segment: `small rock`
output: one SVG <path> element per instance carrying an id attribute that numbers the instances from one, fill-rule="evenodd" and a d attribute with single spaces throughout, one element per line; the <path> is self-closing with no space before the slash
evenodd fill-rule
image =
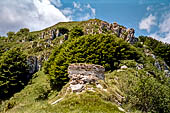
<path id="1" fill-rule="evenodd" d="M 138 70 L 143 69 L 143 64 L 136 64 L 136 67 Z"/>
<path id="2" fill-rule="evenodd" d="M 83 84 L 79 84 L 73 85 L 71 83 L 70 88 L 71 88 L 73 92 L 81 92 L 84 86 Z"/>
<path id="3" fill-rule="evenodd" d="M 125 65 L 121 66 L 121 69 L 125 69 L 129 68 Z"/>
<path id="4" fill-rule="evenodd" d="M 97 84 L 96 87 L 100 89 L 104 89 L 103 88 L 100 84 Z"/>

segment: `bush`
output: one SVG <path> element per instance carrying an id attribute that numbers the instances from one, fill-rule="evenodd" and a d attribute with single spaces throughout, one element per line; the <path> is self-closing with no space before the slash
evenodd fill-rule
<path id="1" fill-rule="evenodd" d="M 139 109 L 146 112 L 152 112 L 165 113 L 169 113 L 170 111 L 170 89 L 167 85 L 163 84 L 162 84 L 155 79 L 155 78 L 147 76 L 142 76 L 136 85 L 133 90 L 134 91 L 131 96 L 133 97 L 130 101 Z"/>
<path id="2" fill-rule="evenodd" d="M 158 79 L 153 76 L 143 69 L 139 70 L 136 70 L 132 68 L 129 68 L 125 70 L 127 71 L 120 71 L 122 72 L 115 71 L 113 72 L 107 76 L 106 77 L 106 81 L 107 81 L 109 86 L 113 86 L 116 85 L 121 91 L 124 95 L 126 99 L 125 100 L 123 104 L 124 107 L 132 112 L 136 110 L 139 110 L 145 113 L 151 112 L 152 113 L 169 113 L 170 111 L 170 86 L 169 88 L 170 85 L 168 81 L 169 78 L 166 78 L 163 83 Z M 159 72 L 159 76 L 163 76 L 160 74 Z"/>

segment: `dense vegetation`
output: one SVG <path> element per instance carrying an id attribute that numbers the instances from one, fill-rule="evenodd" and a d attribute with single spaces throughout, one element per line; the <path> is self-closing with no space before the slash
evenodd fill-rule
<path id="1" fill-rule="evenodd" d="M 140 61 L 140 55 L 135 48 L 126 42 L 124 40 L 120 39 L 113 35 L 106 35 L 102 34 L 104 35 L 90 35 L 78 37 L 72 40 L 68 40 L 62 47 L 58 47 L 53 53 L 45 67 L 45 71 L 47 75 L 48 73 L 51 80 L 52 86 L 54 86 L 59 89 L 65 84 L 68 80 L 67 68 L 70 63 L 85 63 L 83 62 L 97 64 L 101 65 L 105 67 L 106 71 L 112 71 L 118 68 L 118 66 L 120 62 L 120 60 L 131 59 L 135 59 L 136 61 Z"/>
<path id="2" fill-rule="evenodd" d="M 145 69 L 139 70 L 134 69 L 136 68 L 131 68 L 127 69 L 123 69 L 125 70 L 121 71 L 122 72 L 114 71 L 110 74 L 108 76 L 107 80 L 109 85 L 111 86 L 115 85 L 123 92 L 126 99 L 124 102 L 123 106 L 128 109 L 130 108 L 131 110 L 136 109 L 140 110 L 144 112 L 150 112 L 169 113 L 170 111 L 170 88 L 168 80 L 170 78 L 164 78 L 163 82 L 161 82 L 151 74 L 147 74 L 147 72 Z M 158 76 L 162 76 L 161 73 L 158 73 Z"/>
<path id="3" fill-rule="evenodd" d="M 150 37 L 144 36 L 140 36 L 139 38 L 142 43 L 147 46 L 153 51 L 155 55 L 160 57 L 164 59 L 164 60 L 167 64 L 168 65 L 170 66 L 170 44 L 161 42 L 162 41 L 159 41 Z"/>
<path id="4" fill-rule="evenodd" d="M 0 99 L 8 98 L 9 97 L 18 91 L 22 89 L 24 85 L 28 82 L 28 66 L 26 62 L 26 57 L 19 48 L 14 48 L 10 50 L 9 50 L 2 54 L 2 56 L 0 58 Z"/>

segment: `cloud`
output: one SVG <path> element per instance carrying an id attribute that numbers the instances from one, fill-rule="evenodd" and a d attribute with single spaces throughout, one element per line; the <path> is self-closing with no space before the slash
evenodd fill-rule
<path id="1" fill-rule="evenodd" d="M 169 43 L 170 45 L 170 12 L 166 14 L 163 14 L 161 18 L 162 18 L 162 20 L 159 24 L 159 30 L 156 32 L 150 35 L 150 36 L 163 42 Z"/>
<path id="2" fill-rule="evenodd" d="M 73 10 L 72 11 L 74 15 L 72 15 L 73 20 L 78 20 L 79 21 L 86 20 L 90 19 L 95 18 L 96 14 L 96 9 L 94 8 L 89 4 L 81 4 L 78 2 L 73 2 Z"/>
<path id="3" fill-rule="evenodd" d="M 68 7 L 61 10 L 61 11 L 71 22 L 73 20 L 72 15 L 75 15 L 72 13 L 74 13 L 73 9 L 72 9 Z"/>
<path id="4" fill-rule="evenodd" d="M 152 26 L 156 25 L 156 21 L 155 23 L 156 19 L 156 17 L 151 14 L 149 16 L 141 20 L 141 22 L 139 24 L 139 29 L 143 30 L 147 30 L 147 32 L 150 32 Z"/>
<path id="5" fill-rule="evenodd" d="M 80 11 L 84 10 L 81 8 L 81 4 L 78 2 L 74 2 L 73 0 L 73 4 L 74 8 L 76 8 L 80 10 Z"/>
<path id="6" fill-rule="evenodd" d="M 4 35 L 9 31 L 13 31 L 15 32 L 21 28 L 25 28 L 26 27 L 30 29 L 31 31 L 35 30 L 39 30 L 50 26 L 62 21 L 69 21 L 69 18 L 68 18 L 57 8 L 51 3 L 51 0 L 17 0 L 13 1 L 9 0 L 3 0 L 5 1 L 0 1 L 1 6 L 0 15 L 1 13 L 0 20 L 0 35 Z M 61 7 L 61 4 L 60 5 Z"/>
<path id="7" fill-rule="evenodd" d="M 71 8 L 63 8 L 65 9 L 61 10 L 64 15 L 69 15 L 73 14 L 73 12 Z"/>
<path id="8" fill-rule="evenodd" d="M 96 15 L 96 10 L 93 8 L 92 8 L 90 4 L 86 4 L 88 5 L 85 7 L 89 8 L 94 16 Z"/>
<path id="9" fill-rule="evenodd" d="M 163 37 L 162 38 L 158 32 L 155 33 L 149 35 L 149 36 L 161 41 L 165 43 L 169 43 L 170 45 L 170 32 L 168 33 Z"/>
<path id="10" fill-rule="evenodd" d="M 16 32 L 17 31 L 22 28 L 29 28 L 31 31 L 40 30 L 53 25 L 59 22 L 65 22 L 73 20 L 75 21 L 86 20 L 90 19 L 95 17 L 96 13 L 96 10 L 89 4 L 81 4 L 78 2 L 72 2 L 73 6 L 71 7 L 64 7 L 64 3 L 63 5 L 60 0 L 11 0 L 3 0 L 1 1 L 0 2 L 1 6 L 0 15 L 0 35 L 5 35 L 7 32 L 12 31 Z"/>
<path id="11" fill-rule="evenodd" d="M 59 0 L 50 0 L 51 3 L 57 7 L 61 7 L 62 5 L 61 1 Z"/>
<path id="12" fill-rule="evenodd" d="M 170 13 L 169 13 L 165 15 L 163 15 L 163 21 L 159 24 L 160 32 L 163 33 L 170 32 Z"/>
<path id="13" fill-rule="evenodd" d="M 80 19 L 81 21 L 90 19 L 91 17 L 89 13 L 88 13 L 84 16 L 80 17 Z"/>

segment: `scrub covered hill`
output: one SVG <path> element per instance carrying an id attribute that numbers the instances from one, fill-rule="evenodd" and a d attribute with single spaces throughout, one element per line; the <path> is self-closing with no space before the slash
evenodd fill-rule
<path id="1" fill-rule="evenodd" d="M 33 32 L 29 32 L 29 29 L 24 28 L 16 33 L 12 32 L 8 32 L 8 37 L 0 37 L 0 56 L 1 60 L 0 64 L 1 68 L 0 77 L 5 78 L 0 80 L 0 88 L 3 87 L 4 91 L 0 96 L 0 112 L 22 112 L 52 112 L 50 113 L 59 112 L 98 112 L 96 113 L 105 112 L 154 112 L 166 113 L 170 112 L 170 86 L 169 82 L 170 72 L 169 63 L 170 45 L 158 41 L 148 37 L 141 36 L 137 39 L 134 35 L 134 29 L 129 29 L 116 23 L 110 24 L 101 20 L 96 19 L 92 19 L 87 21 L 77 22 L 60 23 L 40 31 Z M 98 81 L 105 90 L 102 90 L 96 83 L 88 84 L 90 88 L 94 89 L 94 92 L 88 89 L 83 92 L 76 93 L 65 90 L 70 87 L 70 84 L 67 70 L 69 65 L 75 63 L 95 64 L 103 66 L 105 69 L 105 81 Z M 20 89 L 12 92 L 10 92 L 10 88 L 21 84 L 23 85 Z M 18 78 L 20 74 L 27 81 L 20 81 Z M 64 99 L 53 105 L 51 104 L 55 101 L 60 98 Z M 19 59 L 14 58 L 17 54 L 22 58 Z M 14 62 L 15 66 L 11 66 Z M 12 50 L 17 50 L 20 52 L 14 51 Z M 8 74 L 5 72 L 11 72 Z M 4 95 L 9 93 L 9 95 Z"/>

